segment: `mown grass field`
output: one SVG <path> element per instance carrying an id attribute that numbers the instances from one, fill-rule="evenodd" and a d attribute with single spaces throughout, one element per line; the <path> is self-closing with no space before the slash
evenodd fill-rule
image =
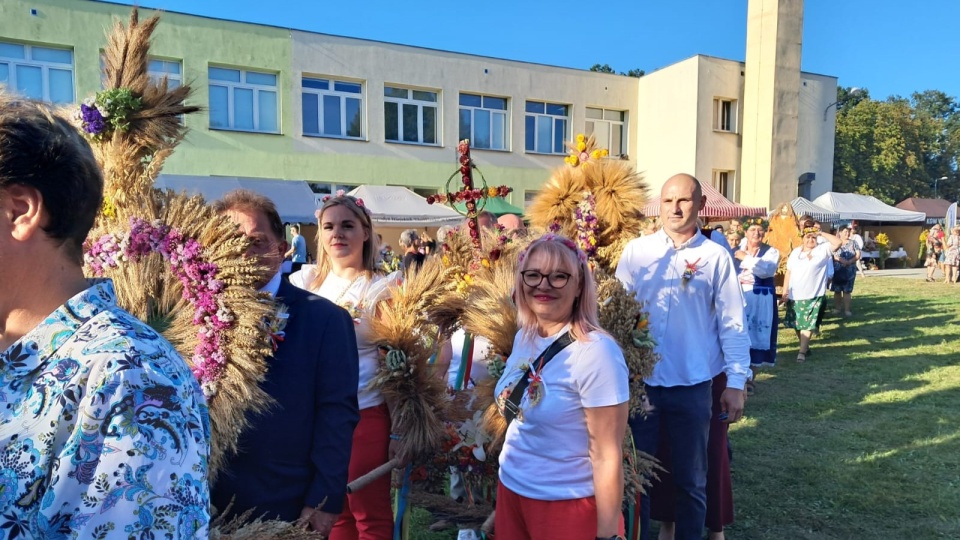
<path id="1" fill-rule="evenodd" d="M 792 332 L 781 331 L 778 365 L 757 374 L 757 394 L 747 402 L 747 418 L 731 429 L 736 522 L 726 533 L 727 539 L 960 539 L 960 285 L 926 283 L 921 280 L 872 277 L 858 280 L 854 298 L 854 318 L 827 317 L 822 334 L 811 346 L 813 353 L 804 364 L 796 364 L 797 342 Z M 410 526 L 412 539 L 435 540 L 456 538 L 456 532 L 432 533 L 426 530 L 432 518 L 418 509 Z"/>

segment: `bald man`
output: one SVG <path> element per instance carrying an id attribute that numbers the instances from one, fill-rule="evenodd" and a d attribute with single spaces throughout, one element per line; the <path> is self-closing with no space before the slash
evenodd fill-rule
<path id="1" fill-rule="evenodd" d="M 675 518 L 675 540 L 698 540 L 702 537 L 706 513 L 707 445 L 712 414 L 726 423 L 738 422 L 742 416 L 744 399 L 743 388 L 749 376 L 749 338 L 744 328 L 744 301 L 733 262 L 726 248 L 708 240 L 699 231 L 697 219 L 706 202 L 699 181 L 689 174 L 679 174 L 670 178 L 662 187 L 660 214 L 663 229 L 632 241 L 627 245 L 618 264 L 616 276 L 649 309 L 649 329 L 661 359 L 656 365 L 652 376 L 644 380 L 651 410 L 644 416 L 633 418 L 630 423 L 637 449 L 653 455 L 657 453 L 661 432 L 668 439 L 671 470 L 676 487 Z M 726 374 L 719 410 L 712 411 L 712 380 Z M 641 531 L 649 531 L 649 498 L 643 498 Z"/>
<path id="2" fill-rule="evenodd" d="M 497 218 L 497 223 L 509 231 L 514 230 L 519 230 L 521 231 L 525 229 L 522 219 L 518 216 L 514 214 L 505 214 Z"/>

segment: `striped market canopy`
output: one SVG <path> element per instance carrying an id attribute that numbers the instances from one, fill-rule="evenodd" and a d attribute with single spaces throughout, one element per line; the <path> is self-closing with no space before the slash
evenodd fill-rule
<path id="1" fill-rule="evenodd" d="M 701 183 L 703 194 L 708 198 L 705 207 L 698 215 L 702 218 L 735 218 L 747 216 L 754 216 L 767 215 L 767 209 L 763 207 L 751 207 L 732 202 L 723 196 L 717 189 L 706 183 Z M 655 197 L 645 205 L 643 213 L 648 217 L 660 215 L 660 197 Z"/>
<path id="2" fill-rule="evenodd" d="M 838 213 L 820 206 L 802 197 L 798 197 L 793 200 L 790 203 L 797 217 L 808 216 L 816 221 L 823 222 L 832 222 L 842 220 L 841 215 Z"/>

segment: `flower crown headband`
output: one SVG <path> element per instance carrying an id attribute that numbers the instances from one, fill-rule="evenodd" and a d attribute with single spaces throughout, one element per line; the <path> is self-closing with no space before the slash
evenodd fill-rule
<path id="1" fill-rule="evenodd" d="M 769 227 L 769 221 L 763 218 L 759 217 L 748 217 L 740 219 L 740 221 L 745 230 L 751 226 L 756 225 L 761 227 L 762 229 L 767 230 Z"/>
<path id="2" fill-rule="evenodd" d="M 518 264 L 522 264 L 532 247 L 537 244 L 543 242 L 556 242 L 561 244 L 568 248 L 575 253 L 580 263 L 587 266 L 588 260 L 587 255 L 577 245 L 574 241 L 564 236 L 552 233 L 547 233 L 527 246 L 520 254 L 518 258 Z"/>
<path id="3" fill-rule="evenodd" d="M 331 200 L 340 198 L 353 201 L 358 208 L 359 206 L 368 217 L 371 216 L 370 210 L 366 207 L 364 202 L 361 198 L 347 195 L 343 189 L 335 191 L 337 192 L 333 195 L 328 194 L 323 196 L 321 200 L 324 205 Z M 322 208 L 315 210 L 315 217 L 319 220 L 322 212 Z"/>
<path id="4" fill-rule="evenodd" d="M 820 232 L 816 227 L 806 227 L 801 230 L 800 235 L 802 237 L 807 235 L 808 234 L 816 234 Z"/>

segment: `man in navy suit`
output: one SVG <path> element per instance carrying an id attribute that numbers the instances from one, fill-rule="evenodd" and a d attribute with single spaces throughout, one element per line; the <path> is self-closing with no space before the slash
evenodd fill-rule
<path id="1" fill-rule="evenodd" d="M 259 286 L 288 308 L 289 318 L 275 355 L 268 359 L 268 373 L 262 387 L 279 405 L 251 419 L 251 425 L 240 437 L 238 454 L 231 457 L 214 485 L 212 500 L 215 507 L 222 512 L 232 500 L 231 514 L 235 515 L 253 509 L 253 516 L 288 521 L 306 518 L 312 530 L 327 536 L 343 508 L 353 432 L 359 418 L 357 392 L 359 363 L 353 322 L 346 311 L 327 300 L 298 288 L 281 279 L 280 268 L 286 248 L 281 220 L 273 203 L 264 196 L 245 190 L 229 192 L 216 206 L 218 211 L 230 217 L 253 242 L 247 256 L 258 256 L 267 270 Z"/>

